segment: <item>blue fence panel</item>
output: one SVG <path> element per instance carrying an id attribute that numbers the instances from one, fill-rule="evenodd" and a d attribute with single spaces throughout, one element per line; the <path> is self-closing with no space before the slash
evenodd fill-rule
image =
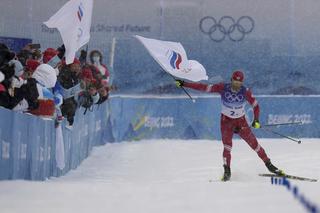
<path id="1" fill-rule="evenodd" d="M 6 109 L 0 108 L 0 114 L 1 118 L 0 125 L 0 180 L 15 179 L 44 180 L 51 176 L 60 176 L 65 174 L 72 169 L 76 169 L 83 159 L 87 158 L 91 151 L 93 146 L 105 144 L 106 141 L 100 142 L 108 138 L 104 136 L 107 122 L 107 108 L 105 103 L 93 112 L 89 111 L 83 116 L 83 109 L 78 110 L 75 119 L 73 130 L 65 129 L 66 121 L 62 122 L 62 131 L 64 143 L 65 164 L 65 168 L 61 170 L 57 168 L 56 157 L 56 131 L 53 121 L 27 114 L 17 113 Z"/>
<path id="2" fill-rule="evenodd" d="M 11 148 L 12 156 L 17 156 L 16 158 L 12 158 L 12 173 L 11 175 L 12 179 L 20 178 L 25 176 L 27 165 L 27 160 L 26 156 L 27 148 L 27 143 L 26 139 L 28 136 L 27 131 L 23 131 L 27 124 L 24 119 L 21 119 L 22 115 L 18 113 L 14 114 L 12 114 L 12 128 L 11 130 L 12 138 L 11 142 L 12 146 Z"/>
<path id="3" fill-rule="evenodd" d="M 10 179 L 10 175 L 12 166 L 11 164 L 12 164 L 10 149 L 10 143 L 12 134 L 12 128 L 11 130 L 13 120 L 12 115 L 9 110 L 4 109 L 2 110 L 1 108 L 0 113 L 1 118 L 0 129 L 0 137 L 1 141 L 0 151 L 1 149 L 0 156 L 0 167 L 1 165 L 0 179 Z"/>
<path id="4" fill-rule="evenodd" d="M 160 138 L 201 139 L 221 139 L 220 128 L 220 115 L 221 105 L 219 97 L 204 97 L 196 98 L 195 104 L 187 98 L 142 98 L 144 97 L 136 98 L 132 97 L 125 98 L 116 97 L 111 100 L 111 106 L 116 106 L 111 108 L 111 119 L 112 133 L 116 141 L 127 141 L 143 139 Z M 293 122 L 302 122 L 302 125 L 282 126 L 274 129 L 284 134 L 296 137 L 320 137 L 320 132 L 317 130 L 320 128 L 319 101 L 320 96 L 262 96 L 257 98 L 260 105 L 260 122 L 263 124 L 269 124 Z M 258 137 L 274 138 L 278 136 L 262 130 L 263 129 L 254 130 Z M 252 108 L 247 105 L 247 115 L 248 123 L 252 122 Z"/>
<path id="5" fill-rule="evenodd" d="M 215 106 L 213 100 L 205 99 L 199 99 L 194 103 L 187 99 L 163 99 L 153 98 L 147 99 L 125 98 L 115 98 L 111 100 L 112 102 L 112 106 L 118 106 L 112 108 L 111 120 L 114 136 L 117 141 L 123 141 L 156 138 L 209 138 L 214 138 L 213 129 L 216 115 L 212 113 L 219 108 L 219 105 Z"/>
<path id="6" fill-rule="evenodd" d="M 316 138 L 320 137 L 320 131 L 319 133 L 320 123 L 320 110 L 319 106 L 320 96 L 313 96 L 277 97 L 267 96 L 265 97 L 259 97 L 258 100 L 260 105 L 261 111 L 261 123 L 270 124 L 282 123 L 301 122 L 303 125 L 294 125 L 280 126 L 276 128 L 273 128 L 273 130 L 295 137 L 309 137 Z M 275 135 L 265 132 L 261 130 L 256 130 L 257 137 L 275 137 Z"/>

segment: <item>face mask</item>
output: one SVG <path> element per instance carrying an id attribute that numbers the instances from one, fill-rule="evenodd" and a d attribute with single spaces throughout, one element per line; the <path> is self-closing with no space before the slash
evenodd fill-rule
<path id="1" fill-rule="evenodd" d="M 99 56 L 95 56 L 92 58 L 94 63 L 100 63 L 100 57 Z"/>

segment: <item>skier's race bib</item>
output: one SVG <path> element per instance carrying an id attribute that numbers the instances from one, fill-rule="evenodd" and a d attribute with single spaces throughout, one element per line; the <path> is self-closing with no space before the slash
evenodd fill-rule
<path id="1" fill-rule="evenodd" d="M 244 114 L 245 116 L 245 107 L 246 103 L 245 94 L 246 89 L 243 87 L 241 88 L 239 92 L 235 93 L 231 91 L 230 86 L 231 85 L 226 85 L 225 89 L 224 90 L 221 94 L 222 104 L 222 114 L 226 115 L 227 117 L 234 118 L 238 118 L 243 116 Z"/>

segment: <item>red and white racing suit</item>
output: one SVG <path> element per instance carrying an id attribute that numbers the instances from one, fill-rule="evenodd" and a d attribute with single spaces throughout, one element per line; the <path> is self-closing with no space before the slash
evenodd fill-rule
<path id="1" fill-rule="evenodd" d="M 238 133 L 241 138 L 245 140 L 248 144 L 258 155 L 264 162 L 268 161 L 269 159 L 264 150 L 259 144 L 255 136 L 252 132 L 250 127 L 247 122 L 245 118 L 245 106 L 248 101 L 253 108 L 254 114 L 254 119 L 258 120 L 259 116 L 259 106 L 256 100 L 249 89 L 243 86 L 242 85 L 238 92 L 232 92 L 230 83 L 221 83 L 217 84 L 209 85 L 198 83 L 192 83 L 184 82 L 183 86 L 191 88 L 197 90 L 220 94 L 222 103 L 221 120 L 221 132 L 222 140 L 224 147 L 223 156 L 224 164 L 230 166 L 231 161 L 232 139 L 234 133 Z"/>

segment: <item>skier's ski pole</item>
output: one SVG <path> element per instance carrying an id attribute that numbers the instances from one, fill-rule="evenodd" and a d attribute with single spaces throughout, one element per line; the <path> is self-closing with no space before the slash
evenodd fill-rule
<path id="1" fill-rule="evenodd" d="M 283 137 L 298 143 L 299 145 L 301 142 L 301 140 L 293 138 L 289 136 L 287 136 L 273 130 L 271 130 L 267 128 L 264 128 L 263 126 L 260 128 L 266 131 L 268 131 L 279 136 Z"/>
<path id="2" fill-rule="evenodd" d="M 267 124 L 261 126 L 267 127 L 276 126 L 291 125 L 299 125 L 303 124 L 301 121 L 299 122 L 293 122 L 289 123 L 291 122 L 286 123 L 282 123 L 272 124 Z"/>

